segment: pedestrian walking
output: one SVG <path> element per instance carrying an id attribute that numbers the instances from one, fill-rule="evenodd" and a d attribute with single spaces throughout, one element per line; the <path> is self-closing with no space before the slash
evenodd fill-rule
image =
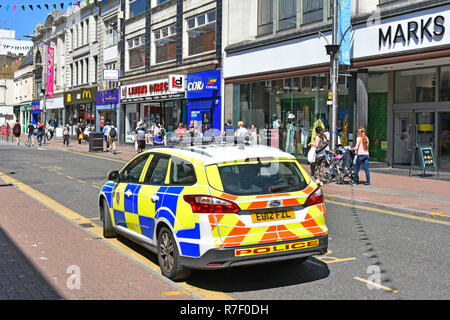
<path id="1" fill-rule="evenodd" d="M 13 134 L 17 144 L 18 145 L 20 144 L 21 126 L 19 121 L 17 118 L 16 122 L 13 127 Z"/>
<path id="2" fill-rule="evenodd" d="M 248 135 L 248 130 L 244 127 L 244 123 L 243 121 L 239 121 L 238 124 L 238 128 L 235 133 L 235 135 L 237 138 L 238 143 L 244 143 L 246 138 Z"/>
<path id="3" fill-rule="evenodd" d="M 250 128 L 249 129 L 249 143 L 253 145 L 257 145 L 258 144 L 258 140 L 259 136 L 257 132 L 257 130 L 254 124 L 251 124 Z"/>
<path id="4" fill-rule="evenodd" d="M 109 121 L 103 128 L 102 132 L 104 137 L 104 139 L 106 143 L 106 148 L 105 152 L 108 152 L 109 151 L 109 147 L 108 132 L 110 128 L 110 126 Z"/>
<path id="5" fill-rule="evenodd" d="M 144 151 L 146 142 L 146 135 L 147 133 L 145 128 L 144 127 L 143 123 L 140 123 L 138 128 L 135 131 L 135 140 L 137 143 L 137 153 L 140 153 Z"/>
<path id="6" fill-rule="evenodd" d="M 89 125 L 84 129 L 83 136 L 85 144 L 87 142 L 89 142 L 90 131 L 90 127 Z"/>
<path id="7" fill-rule="evenodd" d="M 369 159 L 369 139 L 365 133 L 365 129 L 361 127 L 358 130 L 358 136 L 356 142 L 355 148 L 350 148 L 350 150 L 356 151 L 356 160 L 354 172 L 354 177 L 352 182 L 351 180 L 351 184 L 357 184 L 359 180 L 359 173 L 361 165 L 362 165 L 365 172 L 366 178 L 366 182 L 363 184 L 370 186 L 370 182 Z"/>
<path id="8" fill-rule="evenodd" d="M 163 139 L 161 131 L 159 131 L 154 138 L 153 143 L 156 146 L 160 145 L 164 145 L 164 137 Z"/>
<path id="9" fill-rule="evenodd" d="M 70 128 L 68 124 L 64 127 L 63 132 L 63 145 L 69 146 L 70 134 Z"/>
<path id="10" fill-rule="evenodd" d="M 28 136 L 26 144 L 28 146 L 34 146 L 34 134 L 35 128 L 31 121 L 29 121 L 28 128 Z"/>
<path id="11" fill-rule="evenodd" d="M 45 132 L 45 128 L 43 123 L 38 122 L 37 129 L 37 141 L 39 145 L 40 146 L 41 146 L 44 138 Z"/>
<path id="12" fill-rule="evenodd" d="M 77 127 L 77 134 L 78 140 L 78 144 L 81 144 L 84 139 L 84 127 L 82 123 L 79 123 Z"/>
<path id="13" fill-rule="evenodd" d="M 224 131 L 222 132 L 222 136 L 234 136 L 235 134 L 236 129 L 235 128 L 232 124 L 232 122 L 233 121 L 229 120 L 226 123 L 225 128 L 224 126 Z"/>
<path id="14" fill-rule="evenodd" d="M 311 175 L 316 179 L 316 184 L 323 185 L 322 180 L 323 180 L 322 173 L 320 168 L 324 163 L 326 156 L 326 152 L 325 150 L 329 143 L 329 140 L 325 137 L 324 131 L 322 127 L 318 126 L 315 130 L 316 135 L 314 141 L 308 144 L 316 149 L 316 155 L 315 160 L 310 166 L 311 171 Z"/>
<path id="15" fill-rule="evenodd" d="M 109 142 L 111 149 L 111 153 L 116 154 L 116 147 L 117 135 L 117 131 L 113 124 L 110 127 L 109 131 L 108 129 L 108 136 Z"/>

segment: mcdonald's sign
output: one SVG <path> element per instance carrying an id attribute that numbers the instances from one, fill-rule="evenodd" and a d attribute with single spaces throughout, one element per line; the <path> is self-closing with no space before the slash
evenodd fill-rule
<path id="1" fill-rule="evenodd" d="M 67 92 L 64 93 L 64 104 L 67 105 L 85 104 L 90 103 L 96 103 L 97 89 L 98 88 L 83 88 L 81 89 L 75 90 Z"/>
<path id="2" fill-rule="evenodd" d="M 88 90 L 83 90 L 82 97 L 84 99 L 88 99 L 92 98 L 91 92 Z"/>

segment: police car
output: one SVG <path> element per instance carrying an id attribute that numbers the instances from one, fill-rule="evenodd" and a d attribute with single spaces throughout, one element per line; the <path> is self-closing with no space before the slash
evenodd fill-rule
<path id="1" fill-rule="evenodd" d="M 188 277 L 191 269 L 220 269 L 245 265 L 293 259 L 304 261 L 310 256 L 326 253 L 328 244 L 324 199 L 322 191 L 315 183 L 292 155 L 271 147 L 227 145 L 210 145 L 187 147 L 154 147 L 136 156 L 120 170 L 109 173 L 107 182 L 102 188 L 99 195 L 100 218 L 103 222 L 103 233 L 106 238 L 115 237 L 119 234 L 143 246 L 156 254 L 163 275 L 177 282 Z"/>

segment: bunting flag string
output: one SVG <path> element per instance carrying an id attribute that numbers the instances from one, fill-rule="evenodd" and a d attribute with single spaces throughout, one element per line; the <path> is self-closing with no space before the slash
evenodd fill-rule
<path id="1" fill-rule="evenodd" d="M 50 5 L 54 10 L 55 8 L 56 11 L 58 4 L 62 11 L 63 9 L 64 11 L 64 7 L 69 8 L 74 6 L 75 4 L 79 8 L 81 8 L 81 4 L 82 2 L 86 4 L 86 6 L 90 6 L 97 3 L 97 2 L 101 2 L 102 0 L 83 0 L 84 1 L 58 2 L 54 3 L 32 4 L 28 4 L 28 8 L 27 9 L 26 4 L 20 4 L 8 5 L 0 4 L 0 9 L 6 9 L 8 12 L 12 5 L 12 9 L 15 13 L 19 5 L 23 12 L 24 11 L 29 10 L 34 11 L 34 9 L 44 10 L 43 9 L 44 6 L 46 10 L 50 10 Z M 104 4 L 105 3 L 107 3 L 107 0 L 103 0 Z"/>

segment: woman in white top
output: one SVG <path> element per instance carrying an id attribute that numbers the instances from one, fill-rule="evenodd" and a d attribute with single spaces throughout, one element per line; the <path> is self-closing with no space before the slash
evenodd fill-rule
<path id="1" fill-rule="evenodd" d="M 243 121 L 239 121 L 238 124 L 238 128 L 235 133 L 235 135 L 237 138 L 238 144 L 239 142 L 243 143 L 245 142 L 245 138 L 248 134 L 248 130 L 244 127 L 244 123 Z"/>
<path id="2" fill-rule="evenodd" d="M 254 124 L 252 124 L 249 129 L 249 134 L 250 140 L 249 138 L 249 143 L 253 145 L 257 145 L 258 143 L 258 136 L 256 128 Z"/>
<path id="3" fill-rule="evenodd" d="M 354 172 L 354 176 L 352 184 L 357 184 L 359 177 L 358 178 L 360 168 L 362 163 L 366 176 L 366 181 L 363 185 L 370 185 L 369 159 L 369 140 L 365 133 L 365 128 L 358 128 L 358 135 L 355 147 L 349 149 L 356 151 L 357 156 L 356 161 Z"/>

